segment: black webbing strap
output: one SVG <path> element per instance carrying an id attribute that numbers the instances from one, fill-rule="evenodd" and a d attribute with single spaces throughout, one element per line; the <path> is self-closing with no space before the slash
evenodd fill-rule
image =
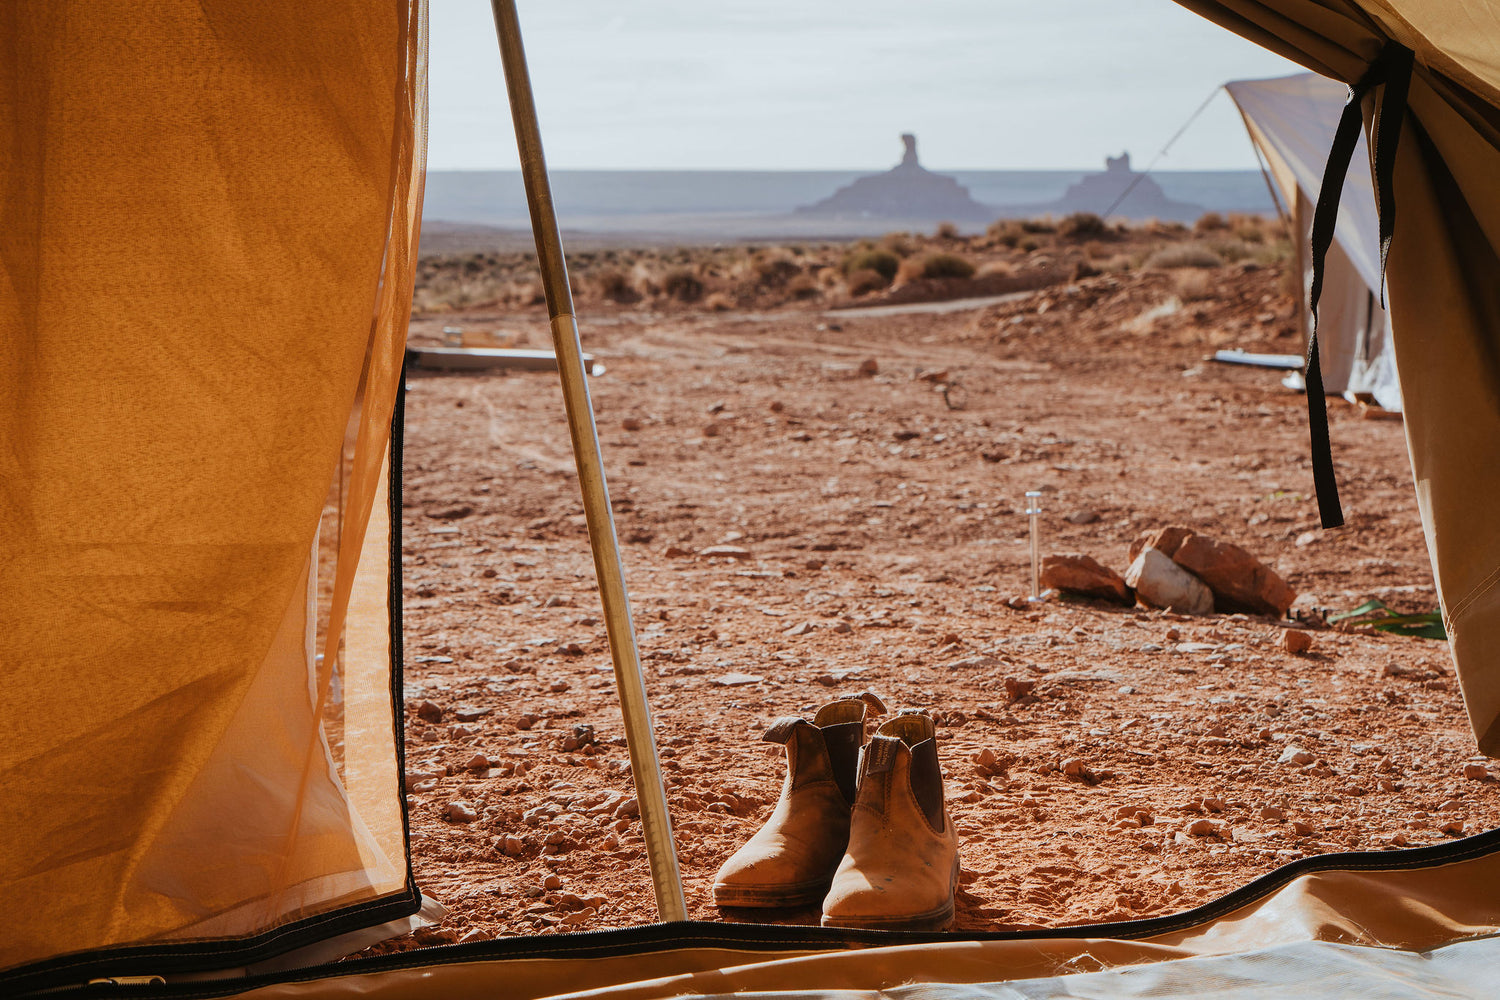
<path id="1" fill-rule="evenodd" d="M 1344 523 L 1332 461 L 1325 395 L 1318 348 L 1318 306 L 1322 290 L 1326 256 L 1333 240 L 1342 189 L 1362 125 L 1361 100 L 1376 86 L 1385 85 L 1372 126 L 1376 196 L 1379 220 L 1382 299 L 1384 305 L 1384 271 L 1395 220 L 1393 173 L 1396 152 L 1406 107 L 1413 56 L 1411 49 L 1389 41 L 1361 79 L 1351 87 L 1330 151 L 1313 218 L 1311 240 L 1313 272 L 1309 297 L 1314 326 L 1309 336 L 1305 366 L 1305 375 L 1314 480 L 1322 527 L 1331 529 Z"/>

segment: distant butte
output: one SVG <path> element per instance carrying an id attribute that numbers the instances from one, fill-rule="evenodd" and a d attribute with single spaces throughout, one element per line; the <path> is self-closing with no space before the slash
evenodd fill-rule
<path id="1" fill-rule="evenodd" d="M 908 133 L 901 136 L 905 151 L 901 162 L 889 171 L 860 178 L 814 205 L 797 208 L 799 214 L 849 218 L 884 218 L 910 220 L 988 222 L 997 216 L 993 209 L 972 199 L 967 189 L 950 176 L 934 173 L 922 167 L 918 161 L 915 136 Z"/>

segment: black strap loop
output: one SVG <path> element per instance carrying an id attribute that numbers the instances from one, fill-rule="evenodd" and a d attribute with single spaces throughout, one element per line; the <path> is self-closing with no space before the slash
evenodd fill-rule
<path id="1" fill-rule="evenodd" d="M 1310 230 L 1313 271 L 1309 297 L 1314 326 L 1309 336 L 1305 366 L 1305 376 L 1314 481 L 1322 528 L 1335 528 L 1344 523 L 1331 454 L 1325 394 L 1318 345 L 1318 306 L 1322 291 L 1327 253 L 1333 241 L 1342 189 L 1362 125 L 1361 101 L 1373 88 L 1383 84 L 1385 88 L 1373 122 L 1372 139 L 1380 237 L 1382 306 L 1384 302 L 1384 271 L 1395 220 L 1393 172 L 1413 63 L 1412 50 L 1389 41 L 1361 79 L 1352 86 L 1332 143 Z"/>

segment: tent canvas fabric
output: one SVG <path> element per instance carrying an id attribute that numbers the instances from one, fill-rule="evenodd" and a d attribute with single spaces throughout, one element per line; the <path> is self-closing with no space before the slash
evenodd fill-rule
<path id="1" fill-rule="evenodd" d="M 79 955 L 182 946 L 205 960 L 246 960 L 416 911 L 400 789 L 399 696 L 392 683 L 400 614 L 392 584 L 389 438 L 409 311 L 425 144 L 425 7 L 418 2 L 207 2 L 168 0 L 148 6 L 47 1 L 0 5 L 0 386 L 0 712 L 8 736 L 0 746 L 0 895 L 13 913 L 0 942 L 0 970 L 46 960 L 61 972 Z"/>
<path id="2" fill-rule="evenodd" d="M 1346 175 L 1332 247 L 1327 262 L 1320 305 L 1319 338 L 1325 389 L 1337 393 L 1371 394 L 1384 409 L 1401 410 L 1400 385 L 1383 301 L 1378 217 L 1370 172 L 1355 168 Z M 1347 87 L 1311 73 L 1280 78 L 1229 82 L 1224 87 L 1234 101 L 1290 215 L 1298 245 L 1310 246 L 1313 215 L 1329 147 L 1347 95 Z M 1311 261 L 1299 269 L 1304 323 L 1312 319 L 1306 305 L 1311 283 Z M 1354 163 L 1369 163 L 1367 144 L 1361 135 L 1354 154 Z"/>
<path id="3" fill-rule="evenodd" d="M 0 442 L 0 710 L 9 738 L 0 748 L 1 991 L 88 991 L 87 978 L 165 975 L 172 983 L 130 987 L 140 997 L 654 997 L 751 991 L 802 996 L 923 985 L 925 997 L 974 995 L 962 984 L 1036 981 L 1100 969 L 1091 995 L 1132 996 L 1135 966 L 1222 960 L 1253 975 L 1267 949 L 1296 948 L 1305 984 L 1350 963 L 1351 948 L 1424 953 L 1500 933 L 1500 832 L 1427 849 L 1300 860 L 1194 912 L 1131 923 L 1013 934 L 923 935 L 691 923 L 475 944 L 232 979 L 238 967 L 410 916 L 421 902 L 408 867 L 401 788 L 399 547 L 400 361 L 412 285 L 425 130 L 425 4 L 417 0 L 166 0 L 149 6 L 27 0 L 0 8 Z M 1416 68 L 1395 177 L 1400 213 L 1389 263 L 1391 317 L 1418 497 L 1471 722 L 1483 751 L 1500 748 L 1500 532 L 1490 515 L 1500 469 L 1484 460 L 1500 437 L 1500 187 L 1500 10 L 1461 0 L 1182 0 L 1186 5 L 1330 78 L 1355 81 L 1390 39 L 1416 51 Z"/>

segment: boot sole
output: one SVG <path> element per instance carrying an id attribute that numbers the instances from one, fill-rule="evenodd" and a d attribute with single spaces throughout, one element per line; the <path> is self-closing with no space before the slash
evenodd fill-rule
<path id="1" fill-rule="evenodd" d="M 787 908 L 821 904 L 831 885 L 831 880 L 813 884 L 755 887 L 749 887 L 715 883 L 712 894 L 717 907 L 768 908 Z"/>
<path id="2" fill-rule="evenodd" d="M 955 899 L 959 870 L 959 861 L 955 855 L 947 902 L 942 906 L 923 913 L 899 916 L 877 915 L 845 916 L 831 919 L 826 913 L 820 921 L 823 927 L 840 927 L 860 929 L 926 931 L 943 931 L 951 928 L 955 915 Z"/>

